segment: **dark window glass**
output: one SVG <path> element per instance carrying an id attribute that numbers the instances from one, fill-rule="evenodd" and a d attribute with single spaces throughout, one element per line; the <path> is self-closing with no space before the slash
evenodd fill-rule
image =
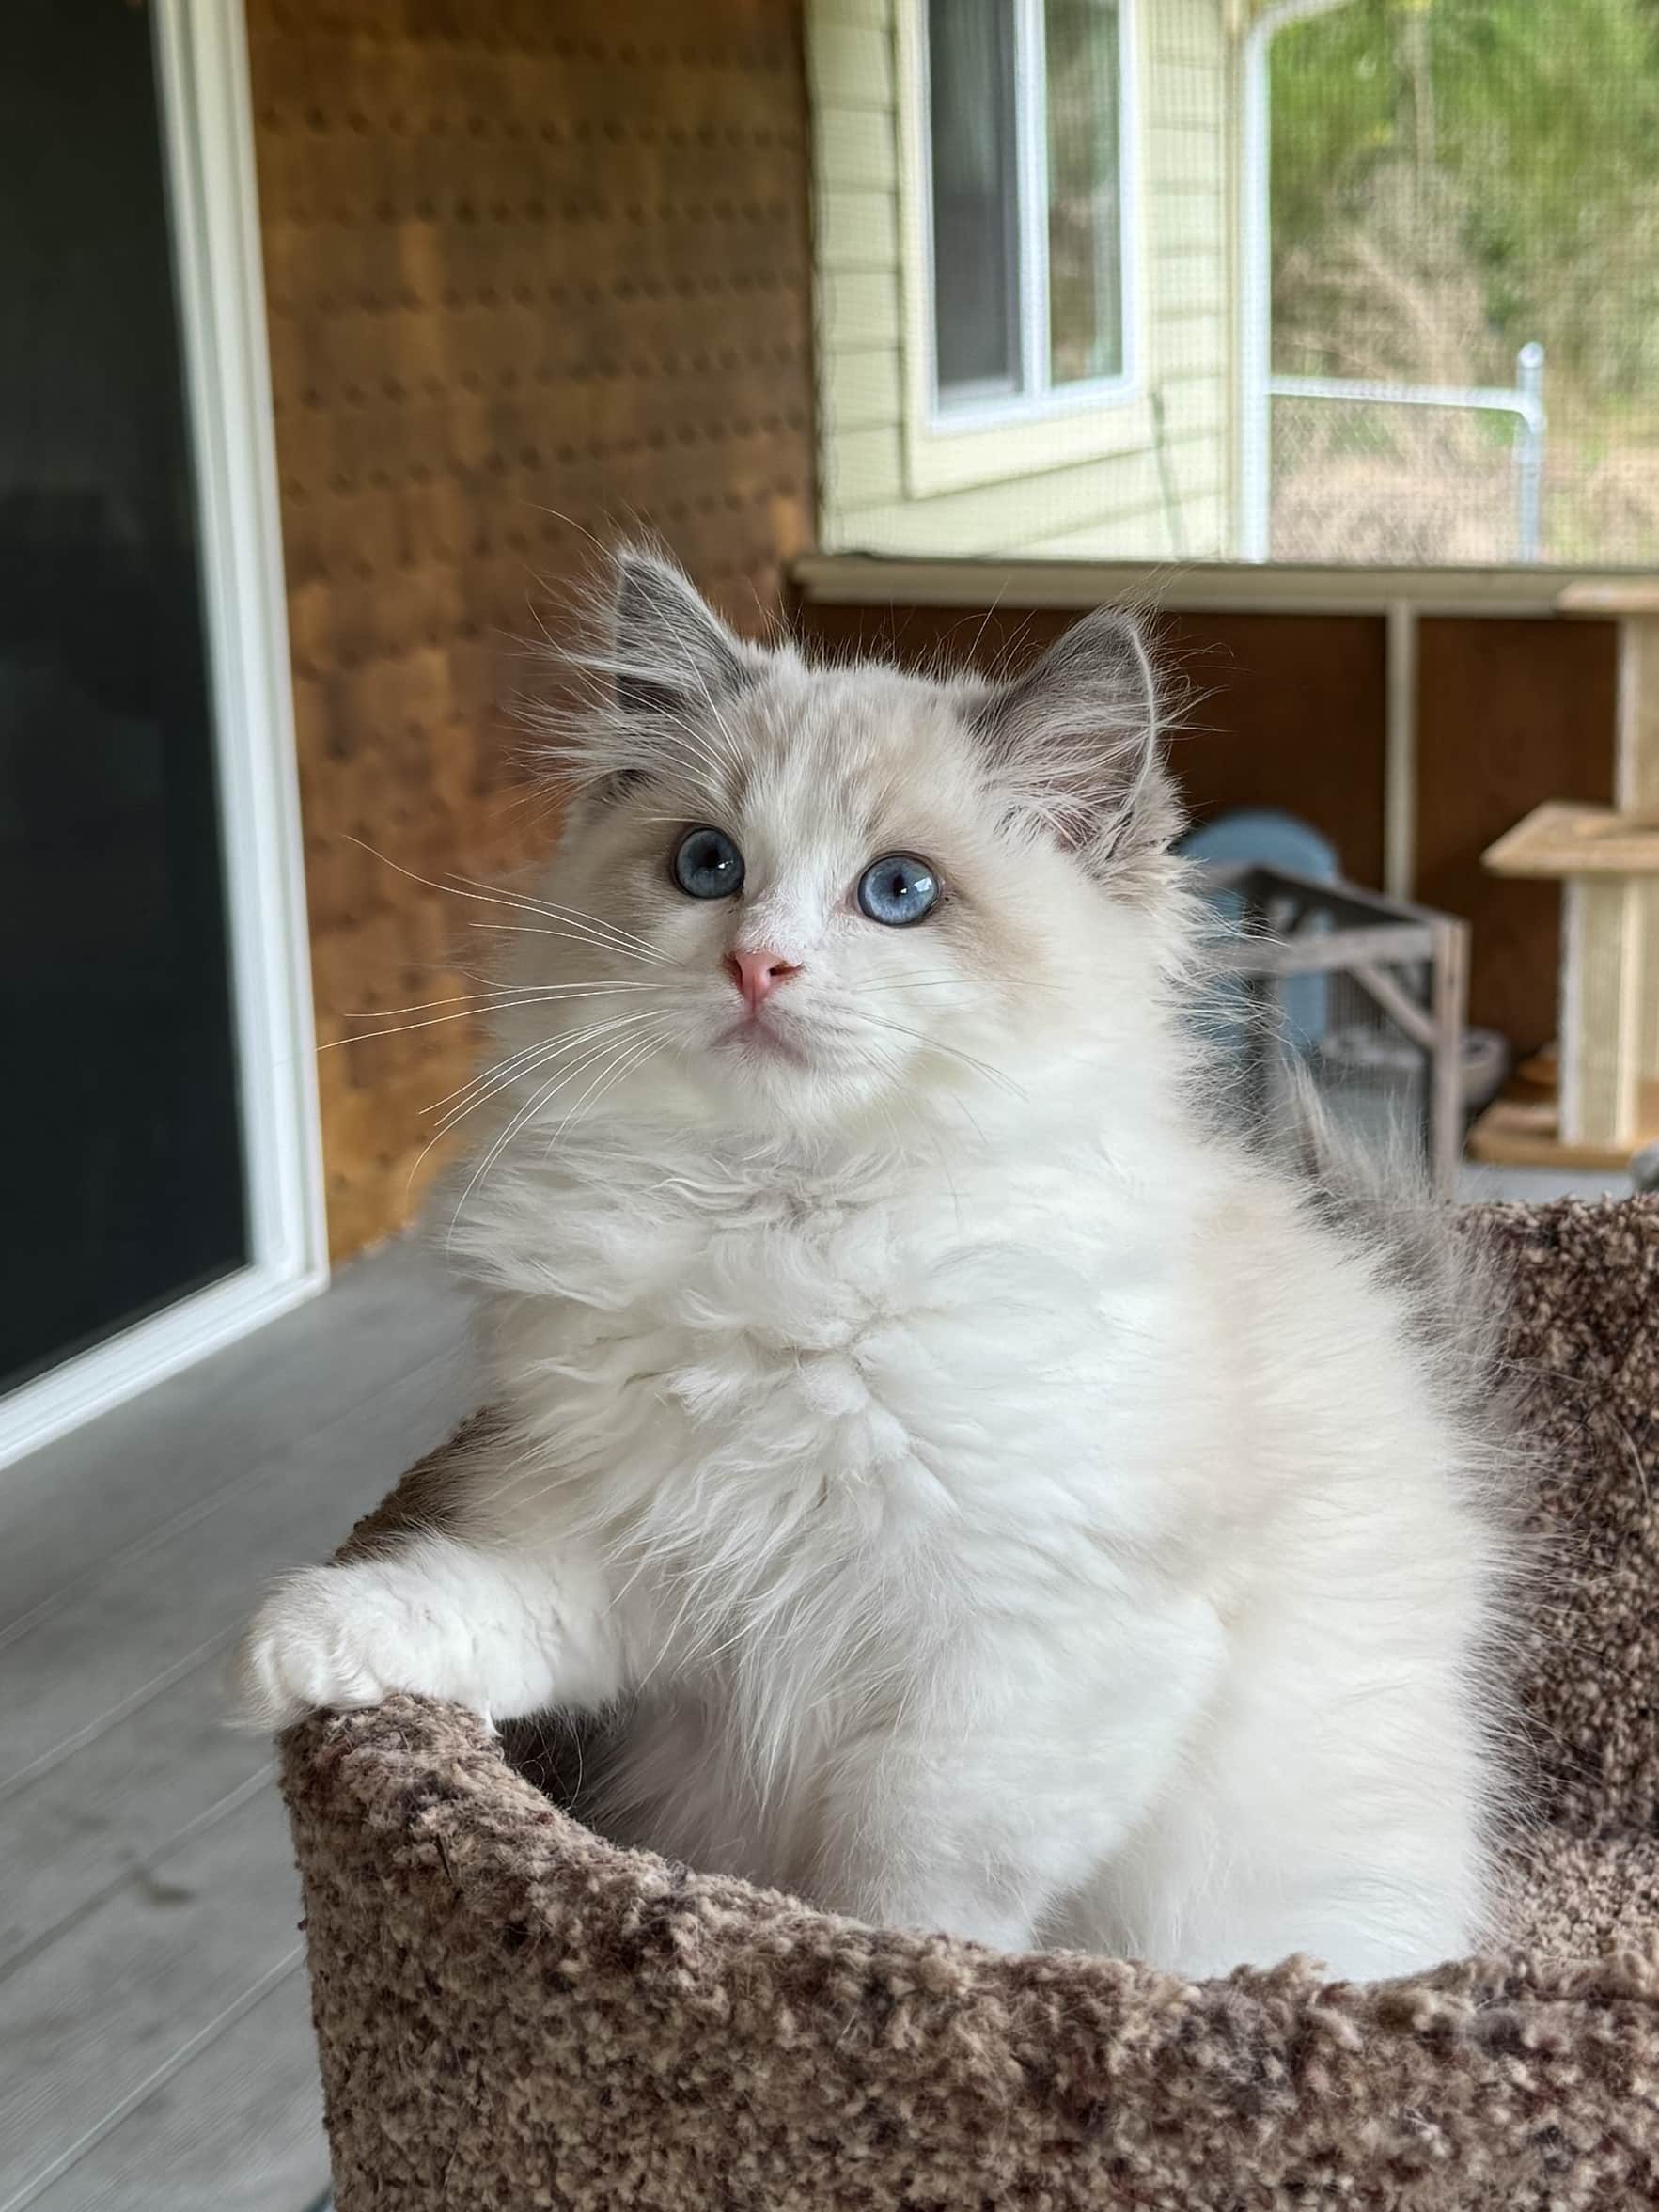
<path id="1" fill-rule="evenodd" d="M 932 275 L 936 380 L 942 399 L 958 400 L 1015 391 L 1021 379 L 1018 290 L 1018 207 L 1014 108 L 1013 9 L 1009 0 L 931 0 L 928 11 L 930 137 L 932 212 Z"/>
<path id="2" fill-rule="evenodd" d="M 149 14 L 127 0 L 7 0 L 0 11 L 0 1025 L 8 1045 L 0 1100 L 0 1170 L 5 1191 L 4 1263 L 0 1263 L 0 1388 L 23 1379 L 239 1265 L 247 1254 L 216 792 L 198 570 L 199 556 Z"/>

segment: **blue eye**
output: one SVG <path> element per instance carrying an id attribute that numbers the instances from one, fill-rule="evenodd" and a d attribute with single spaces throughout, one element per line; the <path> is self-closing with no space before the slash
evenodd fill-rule
<path id="1" fill-rule="evenodd" d="M 891 855 L 873 861 L 861 877 L 857 888 L 858 904 L 867 917 L 886 926 L 905 926 L 919 921 L 935 907 L 940 895 L 939 883 L 931 866 L 911 855 Z"/>
<path id="2" fill-rule="evenodd" d="M 678 886 L 690 897 L 709 901 L 732 896 L 743 887 L 745 867 L 741 854 L 730 839 L 719 829 L 705 825 L 689 829 L 681 839 L 673 854 L 672 871 Z"/>

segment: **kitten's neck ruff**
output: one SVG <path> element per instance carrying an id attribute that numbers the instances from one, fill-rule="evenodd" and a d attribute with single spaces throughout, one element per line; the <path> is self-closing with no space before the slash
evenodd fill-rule
<path id="1" fill-rule="evenodd" d="M 1069 1161 L 1079 1177 L 1137 1189 L 1166 1183 L 1197 1145 L 1187 1062 L 1169 1040 L 1159 1037 L 1130 1069 L 1111 1066 L 1104 1054 L 1076 1050 L 993 1081 L 978 1076 L 799 1126 L 764 1113 L 738 1122 L 657 1075 L 622 1088 L 616 1098 L 548 1131 L 531 1119 L 493 1160 L 487 1151 L 436 1218 L 447 1224 L 450 1256 L 480 1263 L 489 1277 L 493 1240 L 504 1236 L 522 1252 L 558 1235 L 565 1208 L 612 1200 L 631 1216 L 659 1203 L 665 1217 L 693 1193 L 699 1214 L 743 1216 L 756 1197 L 770 1194 L 845 1206 L 890 1204 L 902 1196 L 971 1187 L 980 1202 L 993 1201 L 1033 1163 Z"/>

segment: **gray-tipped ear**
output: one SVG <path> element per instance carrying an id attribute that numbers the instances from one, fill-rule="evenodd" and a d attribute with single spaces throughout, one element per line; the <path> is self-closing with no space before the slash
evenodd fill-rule
<path id="1" fill-rule="evenodd" d="M 970 716 L 1017 808 L 1036 816 L 1091 867 L 1100 868 L 1165 850 L 1182 827 L 1179 806 L 1164 763 L 1162 719 L 1155 671 L 1140 629 L 1131 616 L 1101 608 L 1077 620 L 1026 672 L 980 695 Z"/>
<path id="2" fill-rule="evenodd" d="M 647 552 L 628 548 L 618 555 L 613 638 L 617 705 L 624 714 L 672 714 L 707 702 L 751 681 L 756 671 L 752 653 L 710 609 L 684 574 L 669 561 Z"/>

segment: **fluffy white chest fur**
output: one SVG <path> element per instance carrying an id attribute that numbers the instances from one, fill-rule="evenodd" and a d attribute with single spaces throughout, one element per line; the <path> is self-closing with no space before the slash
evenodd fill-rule
<path id="1" fill-rule="evenodd" d="M 466 1236 L 470 1265 L 485 1276 L 493 1402 L 512 1411 L 524 1473 L 493 1490 L 481 1516 L 512 1557 L 591 1561 L 608 1582 L 626 1704 L 587 1805 L 610 1832 L 869 1916 L 950 1926 L 1010 1945 L 1054 1940 L 1159 1958 L 1197 1971 L 1310 1948 L 1352 1973 L 1394 1971 L 1465 1946 L 1479 1919 L 1485 1771 L 1468 1706 L 1482 1630 L 1486 1548 L 1451 1429 L 1429 1411 L 1395 1298 L 1249 1164 L 1164 1137 L 1132 1179 L 1089 1138 L 1034 1117 L 1011 1159 L 837 1157 L 810 1175 L 764 1147 L 743 1161 L 661 1160 L 623 1180 L 614 1154 L 593 1184 L 532 1168 L 502 1178 Z"/>
<path id="2" fill-rule="evenodd" d="M 618 745 L 643 715 L 649 767 L 603 755 L 604 793 L 577 818 L 532 939 L 497 1007 L 496 1134 L 454 1205 L 450 1247 L 477 1289 L 496 1435 L 460 1469 L 443 1530 L 290 1582 L 267 1604 L 243 1652 L 244 1699 L 268 1719 L 411 1686 L 508 1718 L 557 1706 L 604 1717 L 584 1810 L 613 1833 L 863 1916 L 1025 1944 L 1076 1943 L 1204 1972 L 1309 1950 L 1347 1975 L 1396 1973 L 1469 1948 L 1488 1909 L 1487 1835 L 1496 1789 L 1486 1687 L 1501 1565 L 1461 1377 L 1431 1350 L 1421 1304 L 1375 1242 L 1332 1224 L 1289 1179 L 1203 1126 L 1167 1002 L 1186 908 L 1157 870 L 1169 819 L 1154 770 L 1112 746 L 1065 750 L 1054 694 L 1080 678 L 1064 663 L 1023 704 L 863 693 L 716 665 L 738 649 L 652 568 L 656 624 L 689 624 L 712 727 L 665 708 L 619 648 Z M 1040 737 L 1059 784 L 1097 754 L 1108 769 L 1076 822 L 1028 761 Z"/>

